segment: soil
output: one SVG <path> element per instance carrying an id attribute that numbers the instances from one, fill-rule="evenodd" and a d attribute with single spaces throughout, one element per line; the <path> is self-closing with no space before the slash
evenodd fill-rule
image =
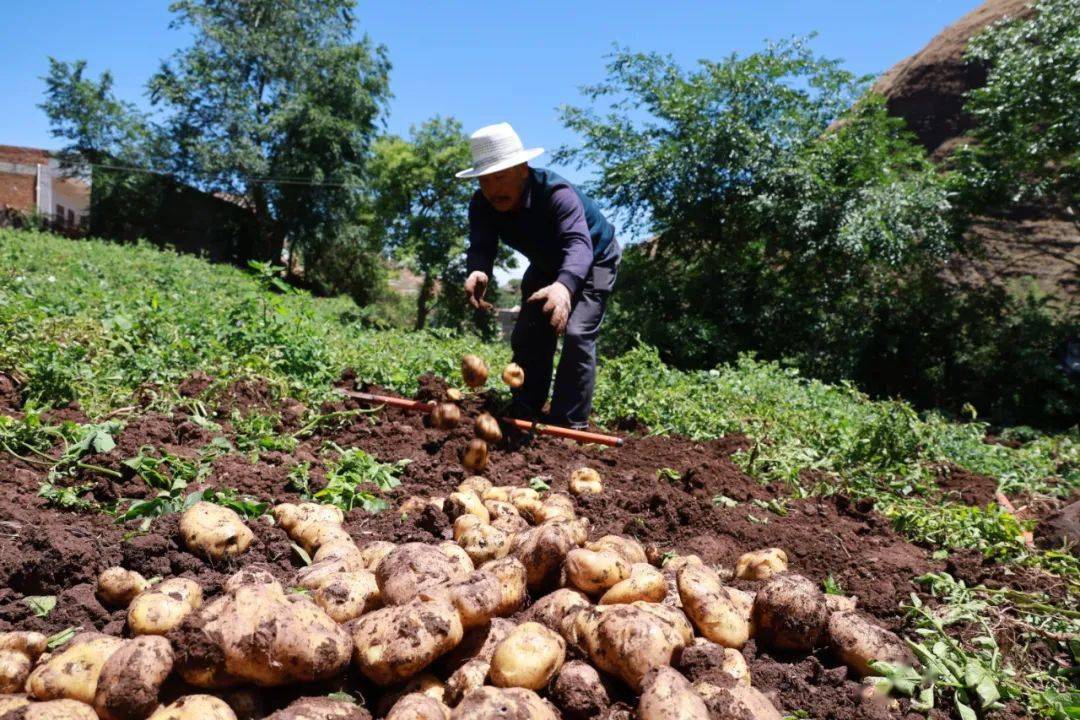
<path id="1" fill-rule="evenodd" d="M 820 585 L 829 575 L 885 628 L 898 629 L 902 620 L 898 607 L 916 588 L 913 577 L 947 568 L 928 551 L 905 541 L 870 504 L 842 497 L 793 500 L 778 487 L 760 485 L 731 461 L 732 453 L 747 446 L 747 438 L 736 436 L 701 443 L 678 437 L 631 437 L 619 450 L 508 431 L 504 440 L 492 449 L 484 475 L 496 483 L 522 486 L 542 481 L 554 491 L 566 492 L 571 471 L 586 464 L 603 477 L 604 493 L 575 499 L 578 514 L 591 519 L 590 537 L 621 532 L 638 538 L 653 553 L 693 553 L 727 573 L 743 551 L 776 546 L 787 551 L 791 569 Z M 0 631 L 18 628 L 53 633 L 72 626 L 125 635 L 125 611 L 102 606 L 93 593 L 95 576 L 104 568 L 118 564 L 151 577 L 189 576 L 203 586 L 206 599 L 219 593 L 224 579 L 240 566 L 262 565 L 288 585 L 302 562 L 283 531 L 263 520 L 248 521 L 257 536 L 249 551 L 235 561 L 215 564 L 187 551 L 178 541 L 178 515 L 161 516 L 144 532 L 136 519 L 121 526 L 103 512 L 57 510 L 37 495 L 47 468 L 0 454 L 0 533 Z M 299 462 L 311 463 L 311 488 L 324 484 L 325 443 L 361 448 L 382 461 L 411 460 L 402 473 L 401 486 L 384 494 L 393 508 L 411 496 L 446 495 L 466 477 L 457 453 L 473 435 L 472 419 L 483 408 L 498 413 L 490 397 L 469 396 L 461 425 L 450 431 L 434 430 L 425 416 L 389 407 L 319 429 L 290 453 L 266 452 L 256 456 L 227 451 L 211 460 L 209 473 L 190 488 L 229 488 L 270 503 L 301 500 L 289 483 L 289 471 Z M 800 656 L 775 655 L 750 643 L 744 649 L 756 686 L 768 695 L 783 714 L 803 710 L 813 717 L 854 718 L 901 717 L 906 704 L 891 708 L 859 699 L 860 683 L 826 650 Z M 221 418 L 222 431 L 207 430 L 179 409 L 172 415 L 151 412 L 129 415 L 112 451 L 87 457 L 85 462 L 121 473 L 118 479 L 84 469 L 73 481 L 91 486 L 82 497 L 102 504 L 155 493 L 122 462 L 141 450 L 195 460 L 218 447 L 210 443 L 221 433 L 234 441 L 228 421 Z M 451 537 L 447 517 L 434 511 L 405 516 L 392 510 L 373 515 L 358 509 L 347 513 L 346 527 L 359 545 L 372 540 L 429 541 Z M 298 428 L 304 407 L 292 400 L 277 401 L 266 386 L 243 382 L 228 387 L 208 406 L 220 409 L 279 413 L 282 428 Z M 953 469 L 943 481 L 943 490 L 983 501 L 988 488 Z M 45 617 L 35 617 L 26 596 L 57 595 L 56 608 Z M 210 402 L 211 378 L 185 380 L 187 392 Z M 969 564 L 953 569 L 972 581 L 989 577 L 995 570 Z M 419 397 L 441 397 L 444 387 L 432 378 L 424 378 Z M 297 696 L 285 691 L 265 698 L 270 713 Z M 624 696 L 604 717 L 634 717 Z M 363 407 L 356 400 L 344 399 L 320 408 L 325 412 Z M 760 583 L 732 580 L 731 584 L 751 591 Z"/>
<path id="2" fill-rule="evenodd" d="M 960 501 L 968 505 L 979 507 L 984 507 L 996 503 L 997 480 L 992 477 L 980 475 L 953 464 L 945 464 L 938 468 L 937 484 L 941 491 L 944 500 Z"/>

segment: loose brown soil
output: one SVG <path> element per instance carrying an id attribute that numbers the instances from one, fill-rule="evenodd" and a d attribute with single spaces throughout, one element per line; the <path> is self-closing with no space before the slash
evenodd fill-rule
<path id="1" fill-rule="evenodd" d="M 913 577 L 946 568 L 923 548 L 907 543 L 871 506 L 843 498 L 794 500 L 777 487 L 763 486 L 741 471 L 729 457 L 748 442 L 737 436 L 710 442 L 655 436 L 632 438 L 619 450 L 511 433 L 493 450 L 485 476 L 498 484 L 527 485 L 536 478 L 565 493 L 571 471 L 585 464 L 598 470 L 604 480 L 604 494 L 576 499 L 577 512 L 591 520 L 593 537 L 612 532 L 633 535 L 656 552 L 697 553 L 705 562 L 728 569 L 744 551 L 775 546 L 787 550 L 792 570 L 820 583 L 830 576 L 883 625 L 896 630 L 902 622 L 898 607 L 915 588 Z M 282 530 L 262 520 L 248 522 L 257 539 L 239 560 L 215 565 L 186 551 L 178 542 L 178 516 L 159 517 L 145 533 L 136 520 L 121 526 L 103 512 L 61 510 L 49 506 L 37 494 L 46 474 L 42 466 L 0 454 L 0 546 L 0 631 L 16 628 L 53 632 L 74 626 L 120 635 L 125 633 L 125 612 L 105 609 L 93 595 L 93 580 L 103 568 L 118 564 L 149 577 L 185 576 L 200 582 L 207 598 L 219 593 L 223 580 L 239 567 L 260 563 L 287 584 L 302 563 Z M 272 503 L 301 500 L 287 477 L 297 462 L 310 462 L 313 489 L 324 483 L 325 442 L 361 448 L 386 462 L 409 458 L 400 487 L 386 494 L 393 508 L 408 496 L 445 495 L 466 477 L 457 454 L 474 432 L 470 418 L 450 432 L 432 429 L 423 415 L 385 408 L 376 414 L 352 416 L 344 424 L 320 429 L 290 453 L 266 452 L 256 457 L 231 451 L 214 458 L 200 487 L 229 488 Z M 298 429 L 304 408 L 293 401 L 277 402 L 263 384 L 236 383 L 215 399 L 204 397 L 213 379 L 193 376 L 182 385 L 183 394 L 213 403 L 222 431 L 207 430 L 183 412 L 131 414 L 112 451 L 86 458 L 86 462 L 122 473 L 118 479 L 83 470 L 76 481 L 93 485 L 84 497 L 105 504 L 154 494 L 123 462 L 147 446 L 192 460 L 208 452 L 215 434 L 234 440 L 228 418 L 233 409 L 280 413 L 283 428 Z M 858 700 L 859 683 L 825 649 L 808 656 L 774 655 L 750 642 L 744 650 L 756 685 L 785 713 L 803 710 L 813 717 L 850 718 L 901 717 L 907 701 L 892 709 Z M 357 509 L 347 514 L 346 527 L 359 545 L 371 540 L 426 541 L 450 537 L 449 525 L 442 513 L 426 512 L 405 517 L 392 509 L 375 516 Z M 32 595 L 57 595 L 56 608 L 44 618 L 35 617 L 25 598 Z M 268 714 L 302 689 L 264 697 Z M 421 398 L 441 395 L 440 383 L 425 378 Z M 322 408 L 323 412 L 359 408 L 357 401 L 345 399 Z M 618 704 L 606 717 L 634 717 Z M 474 415 L 484 399 L 469 400 L 467 416 Z M 747 590 L 758 583 L 731 581 Z"/>

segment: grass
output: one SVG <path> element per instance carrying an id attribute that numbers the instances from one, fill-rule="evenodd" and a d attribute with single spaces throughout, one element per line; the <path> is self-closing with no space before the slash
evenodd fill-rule
<path id="1" fill-rule="evenodd" d="M 134 394 L 152 390 L 154 408 L 163 411 L 192 400 L 178 396 L 177 383 L 198 369 L 215 378 L 212 392 L 240 379 L 263 377 L 277 397 L 293 396 L 313 408 L 332 395 L 332 383 L 352 367 L 360 380 L 410 395 L 424 371 L 456 379 L 460 355 L 473 351 L 498 368 L 509 359 L 506 346 L 438 332 L 415 333 L 372 328 L 348 298 L 317 298 L 282 287 L 269 267 L 250 272 L 144 246 L 123 246 L 96 241 L 71 241 L 43 233 L 0 230 L 0 368 L 21 380 L 31 412 L 20 422 L 0 417 L 0 449 L 33 458 L 60 440 L 69 448 L 62 470 L 79 466 L 85 453 L 114 429 L 105 415 L 132 404 Z M 751 438 L 751 447 L 735 457 L 747 472 L 763 481 L 785 482 L 796 496 L 842 493 L 869 498 L 907 537 L 936 549 L 940 558 L 958 548 L 972 548 L 997 561 L 1031 565 L 1058 575 L 1069 593 L 1057 605 L 1040 598 L 1040 612 L 1064 623 L 1055 633 L 1080 632 L 1080 622 L 1067 608 L 1080 602 L 1080 569 L 1071 554 L 1029 550 L 1019 536 L 1025 524 L 995 506 L 976 508 L 937 499 L 935 477 L 943 463 L 995 478 L 1004 493 L 1067 495 L 1080 487 L 1080 431 L 1048 436 L 1025 428 L 1010 431 L 1025 441 L 1018 449 L 984 442 L 989 428 L 972 417 L 960 422 L 932 413 L 920 414 L 900 401 L 873 401 L 850 386 L 828 385 L 804 378 L 788 367 L 744 357 L 734 364 L 702 372 L 683 372 L 664 366 L 655 350 L 644 346 L 603 363 L 594 407 L 602 424 L 633 420 L 657 433 L 676 433 L 704 439 L 740 432 Z M 942 679 L 932 692 L 984 712 L 976 688 L 992 681 L 1047 717 L 1076 699 L 1064 694 L 1068 681 L 1046 671 L 1022 682 L 969 642 L 957 651 L 973 654 L 992 677 Z M 373 502 L 367 489 L 392 485 L 397 476 L 375 460 L 340 454 L 336 501 L 353 506 Z M 232 417 L 243 450 L 285 449 L 318 425 L 345 419 L 312 414 L 296 437 L 279 437 L 274 416 L 254 415 Z M 41 424 L 33 410 L 75 401 L 100 425 L 54 427 Z M 1023 618 L 1025 598 L 994 597 L 995 611 Z M 968 601 L 956 592 L 942 593 L 942 603 L 964 607 Z M 915 614 L 913 625 L 936 632 L 930 619 Z M 1052 642 L 1032 629 L 1023 642 Z M 56 486 L 57 502 L 75 502 Z M 307 486 L 300 465 L 293 485 Z"/>

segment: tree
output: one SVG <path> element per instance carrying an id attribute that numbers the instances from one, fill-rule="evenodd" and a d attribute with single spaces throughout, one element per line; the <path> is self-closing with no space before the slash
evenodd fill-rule
<path id="1" fill-rule="evenodd" d="M 173 170 L 210 189 L 250 197 L 267 258 L 277 260 L 286 236 L 310 265 L 317 265 L 321 255 L 355 216 L 355 207 L 378 117 L 389 96 L 387 51 L 366 38 L 355 41 L 354 0 L 179 0 L 173 3 L 174 27 L 189 27 L 195 37 L 191 46 L 177 51 L 148 82 L 153 105 L 169 114 L 164 127 L 173 147 Z"/>

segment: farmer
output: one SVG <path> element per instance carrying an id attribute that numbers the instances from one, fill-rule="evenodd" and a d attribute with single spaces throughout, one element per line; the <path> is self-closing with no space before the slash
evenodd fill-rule
<path id="1" fill-rule="evenodd" d="M 564 334 L 562 355 L 555 376 L 554 391 L 547 422 L 577 429 L 586 428 L 591 408 L 596 372 L 596 343 L 608 298 L 614 285 L 621 254 L 613 229 L 594 201 L 552 171 L 528 166 L 527 162 L 543 153 L 543 148 L 526 149 L 509 123 L 499 123 L 479 129 L 469 138 L 474 166 L 457 174 L 457 178 L 477 178 L 480 184 L 469 205 L 470 240 L 464 289 L 473 307 L 490 310 L 492 306 L 484 300 L 500 241 L 524 254 L 530 263 L 521 280 L 522 305 L 511 339 L 513 360 L 524 369 L 525 383 L 513 393 L 513 415 L 526 419 L 538 418 L 549 392 L 558 335 Z"/>

